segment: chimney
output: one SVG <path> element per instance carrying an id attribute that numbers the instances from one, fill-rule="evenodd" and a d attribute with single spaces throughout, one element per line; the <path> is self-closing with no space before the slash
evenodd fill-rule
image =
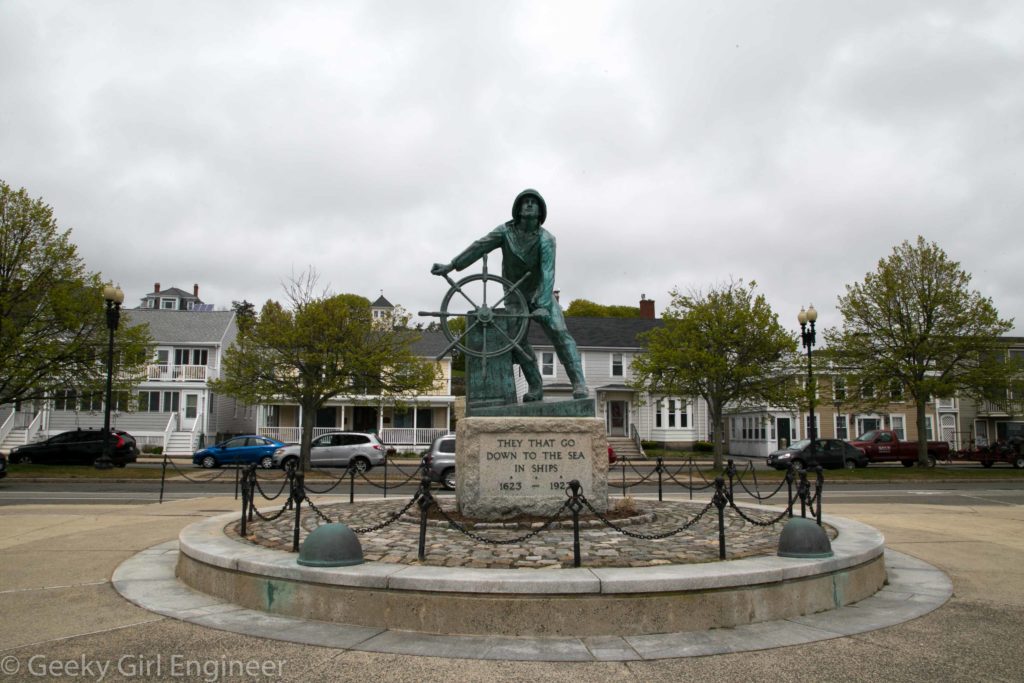
<path id="1" fill-rule="evenodd" d="M 640 316 L 642 319 L 655 320 L 655 301 L 647 299 L 645 294 L 642 294 L 639 306 L 640 310 Z"/>
<path id="2" fill-rule="evenodd" d="M 160 283 L 158 282 L 157 281 L 154 285 L 154 293 L 160 293 Z"/>
<path id="3" fill-rule="evenodd" d="M 198 298 L 199 292 L 199 285 L 196 283 L 194 286 L 193 292 L 194 296 Z"/>

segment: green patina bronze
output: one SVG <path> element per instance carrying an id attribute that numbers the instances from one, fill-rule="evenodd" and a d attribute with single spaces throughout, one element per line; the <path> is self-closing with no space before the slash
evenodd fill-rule
<path id="1" fill-rule="evenodd" d="M 435 263 L 430 272 L 445 278 L 452 287 L 442 302 L 442 312 L 420 314 L 441 316 L 441 326 L 451 343 L 442 356 L 455 347 L 467 353 L 467 415 L 550 415 L 591 417 L 595 414 L 593 401 L 589 396 L 577 347 L 566 326 L 560 306 L 554 296 L 555 258 L 555 237 L 542 226 L 546 218 L 546 203 L 537 191 L 528 188 L 517 196 L 512 207 L 512 218 L 473 243 L 448 263 Z M 530 406 L 543 400 L 543 383 L 535 354 L 527 339 L 530 322 L 538 324 L 552 343 L 572 385 L 574 400 Z M 470 302 L 471 309 L 466 315 L 466 332 L 460 335 L 453 334 L 447 320 L 458 315 L 450 311 L 449 305 L 456 296 Z M 528 385 L 523 405 L 516 404 L 513 365 L 520 366 Z M 460 271 L 482 258 L 485 272 L 456 282 L 447 275 L 453 270 Z M 486 255 L 500 247 L 502 255 L 502 276 L 487 274 Z M 489 282 L 500 284 L 502 295 L 497 302 L 488 303 L 486 288 Z M 482 283 L 484 293 L 478 300 L 464 291 L 467 284 Z M 566 406 L 550 408 L 560 403 Z"/>

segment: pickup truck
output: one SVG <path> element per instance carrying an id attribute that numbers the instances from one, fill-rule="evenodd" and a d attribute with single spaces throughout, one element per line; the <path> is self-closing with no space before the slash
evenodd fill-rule
<path id="1" fill-rule="evenodd" d="M 867 457 L 869 463 L 886 462 L 901 462 L 904 467 L 911 467 L 916 464 L 918 455 L 918 441 L 901 441 L 893 430 L 871 430 L 848 443 L 863 451 Z M 928 459 L 929 466 L 934 466 L 938 460 L 949 460 L 949 443 L 938 441 L 928 441 L 927 445 Z"/>

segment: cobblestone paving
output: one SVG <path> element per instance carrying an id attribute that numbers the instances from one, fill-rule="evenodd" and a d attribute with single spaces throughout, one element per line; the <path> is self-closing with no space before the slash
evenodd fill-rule
<path id="1" fill-rule="evenodd" d="M 391 563 L 480 568 L 548 568 L 571 567 L 573 562 L 573 530 L 556 525 L 531 536 L 532 528 L 472 529 L 472 533 L 482 539 L 505 542 L 499 545 L 472 538 L 442 522 L 431 523 L 427 529 L 425 562 L 417 561 L 418 521 L 410 512 L 379 530 L 359 534 L 365 560 Z M 635 538 L 598 523 L 581 530 L 582 567 L 638 567 L 718 561 L 718 509 L 711 507 L 689 528 L 664 539 Z M 667 533 L 689 524 L 708 504 L 693 502 L 662 502 L 638 500 L 639 517 L 621 527 L 630 533 L 649 536 Z M 726 508 L 725 527 L 727 560 L 775 552 L 784 521 L 764 528 L 746 521 L 734 510 Z M 331 521 L 342 522 L 355 529 L 373 527 L 396 516 L 409 501 L 358 501 L 316 506 Z M 276 549 L 291 550 L 295 512 L 287 511 L 273 522 L 257 518 L 248 524 L 247 541 Z M 302 510 L 300 541 L 322 521 L 306 503 Z M 746 516 L 761 522 L 773 519 L 778 513 L 744 509 Z M 238 522 L 233 522 L 226 527 L 227 534 L 238 537 Z M 268 517 L 282 508 L 263 506 L 260 511 Z M 441 501 L 444 509 L 451 510 L 455 501 L 448 499 Z"/>

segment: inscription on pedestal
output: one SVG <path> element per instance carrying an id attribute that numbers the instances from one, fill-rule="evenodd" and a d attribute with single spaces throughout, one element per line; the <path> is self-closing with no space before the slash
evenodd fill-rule
<path id="1" fill-rule="evenodd" d="M 501 519 L 523 514 L 548 515 L 558 511 L 566 501 L 570 481 L 578 480 L 586 497 L 597 510 L 607 509 L 607 439 L 602 421 L 591 418 L 550 418 L 472 417 L 461 420 L 458 425 L 456 463 L 458 508 L 463 514 L 482 519 Z"/>
<path id="2" fill-rule="evenodd" d="M 573 478 L 581 482 L 584 492 L 593 489 L 592 440 L 589 435 L 577 434 L 549 435 L 508 434 L 504 435 L 481 435 L 480 487 L 482 491 L 510 497 L 525 497 L 562 492 Z"/>

